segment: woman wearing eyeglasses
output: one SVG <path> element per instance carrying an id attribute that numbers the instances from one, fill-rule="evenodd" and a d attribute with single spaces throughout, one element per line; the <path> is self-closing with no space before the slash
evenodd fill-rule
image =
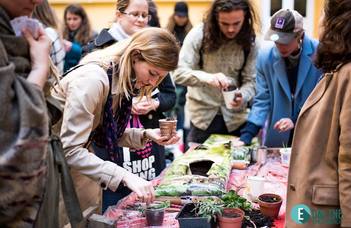
<path id="1" fill-rule="evenodd" d="M 110 28 L 106 28 L 102 30 L 98 36 L 92 41 L 87 44 L 83 49 L 83 55 L 95 49 L 103 48 L 110 45 L 114 43 L 125 39 L 132 35 L 136 32 L 146 27 L 150 17 L 148 13 L 148 4 L 146 0 L 117 0 L 116 6 L 115 21 Z"/>

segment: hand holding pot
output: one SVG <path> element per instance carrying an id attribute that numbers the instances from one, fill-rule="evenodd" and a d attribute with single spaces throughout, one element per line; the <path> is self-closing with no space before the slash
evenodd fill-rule
<path id="1" fill-rule="evenodd" d="M 235 93 L 234 98 L 231 102 L 230 105 L 234 108 L 239 108 L 243 106 L 244 102 L 241 91 L 237 89 L 236 91 L 235 89 Z"/>
<path id="2" fill-rule="evenodd" d="M 160 129 L 156 128 L 158 129 L 147 129 L 145 135 L 146 133 L 146 137 L 160 145 L 169 145 L 177 143 L 180 139 L 180 137 L 178 136 L 176 131 L 173 131 L 171 137 L 167 136 L 162 136 L 161 133 Z"/>

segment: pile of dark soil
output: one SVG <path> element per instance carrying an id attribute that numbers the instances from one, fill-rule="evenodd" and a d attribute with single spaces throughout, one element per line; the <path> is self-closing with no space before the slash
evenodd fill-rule
<path id="1" fill-rule="evenodd" d="M 214 162 L 209 160 L 202 160 L 204 161 L 193 162 L 189 164 L 189 165 L 191 172 L 192 175 L 198 175 L 207 177 L 208 176 L 207 173 L 211 167 Z"/>
<path id="2" fill-rule="evenodd" d="M 258 210 L 252 209 L 254 210 L 249 211 L 245 211 L 245 216 L 249 216 L 251 220 L 251 221 L 255 223 L 256 227 L 273 227 L 273 220 L 269 217 L 265 216 Z M 243 223 L 242 224 L 242 228 L 252 228 L 254 227 L 252 223 L 244 217 Z"/>

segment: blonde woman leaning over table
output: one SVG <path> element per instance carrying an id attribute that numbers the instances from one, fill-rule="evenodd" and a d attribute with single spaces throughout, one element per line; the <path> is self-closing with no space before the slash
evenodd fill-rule
<path id="1" fill-rule="evenodd" d="M 131 38 L 117 43 L 104 49 L 94 52 L 86 56 L 77 67 L 67 74 L 56 88 L 55 96 L 64 106 L 64 112 L 60 134 L 67 161 L 70 166 L 100 183 L 101 187 L 115 191 L 122 182 L 140 197 L 144 202 L 151 202 L 154 198 L 154 190 L 151 183 L 131 173 L 114 163 L 123 152 L 119 148 L 120 146 L 137 148 L 141 148 L 145 145 L 146 141 L 150 139 L 161 145 L 168 145 L 176 142 L 180 139 L 176 134 L 169 138 L 161 137 L 159 129 L 126 129 L 127 123 L 129 119 L 132 105 L 132 98 L 137 95 L 144 96 L 150 96 L 151 90 L 162 81 L 168 72 L 176 68 L 178 60 L 178 48 L 175 38 L 167 31 L 157 28 L 148 28 L 134 34 Z M 108 151 L 109 160 L 102 160 L 84 147 L 90 141 L 97 145 L 102 146 Z"/>

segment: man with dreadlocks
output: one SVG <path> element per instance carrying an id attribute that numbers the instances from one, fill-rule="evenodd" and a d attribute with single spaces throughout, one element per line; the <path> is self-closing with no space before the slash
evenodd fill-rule
<path id="1" fill-rule="evenodd" d="M 212 5 L 203 23 L 193 28 L 189 33 L 185 39 L 181 50 L 178 67 L 173 76 L 177 84 L 188 86 L 187 102 L 186 108 L 189 112 L 191 123 L 187 142 L 203 143 L 211 134 L 223 134 L 240 135 L 240 129 L 245 124 L 247 116 L 246 103 L 252 99 L 255 94 L 255 59 L 257 51 L 257 47 L 255 43 L 255 37 L 254 24 L 256 20 L 256 15 L 249 0 L 215 0 Z M 236 92 L 235 97 L 231 103 L 231 109 L 227 108 L 223 98 L 222 91 L 230 86 L 235 86 L 241 89 Z"/>

